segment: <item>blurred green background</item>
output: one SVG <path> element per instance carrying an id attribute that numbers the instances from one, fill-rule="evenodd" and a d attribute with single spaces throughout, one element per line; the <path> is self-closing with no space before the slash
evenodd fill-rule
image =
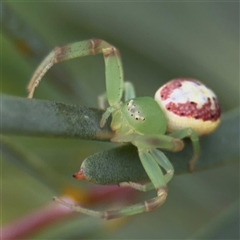
<path id="1" fill-rule="evenodd" d="M 132 81 L 136 88 L 137 96 L 153 96 L 158 87 L 170 79 L 177 77 L 193 77 L 202 81 L 215 91 L 221 102 L 223 113 L 239 106 L 239 2 L 114 2 L 18 2 L 9 2 L 8 6 L 31 28 L 33 33 L 46 43 L 44 55 L 57 46 L 94 37 L 103 39 L 113 44 L 120 50 L 124 66 L 125 78 Z M 169 184 L 169 196 L 163 207 L 153 212 L 131 217 L 126 223 L 113 230 L 104 227 L 101 221 L 80 215 L 78 220 L 64 222 L 61 227 L 52 227 L 36 235 L 31 239 L 60 239 L 63 235 L 65 239 L 75 238 L 132 239 L 239 239 L 239 164 L 235 162 L 212 170 L 175 177 Z M 65 67 L 72 77 L 65 80 L 75 91 L 69 94 L 49 81 L 47 75 L 36 91 L 35 98 L 59 101 L 97 107 L 97 96 L 105 91 L 104 68 L 102 55 L 60 63 L 53 67 L 58 71 Z M 42 184 L 41 180 L 25 173 L 22 168 L 4 158 L 2 162 L 3 225 L 33 210 L 50 201 L 53 195 L 52 190 Z M 72 173 L 76 172 L 84 158 L 98 151 L 112 147 L 112 144 L 87 141 L 66 139 L 49 139 L 12 136 L 11 141 L 15 144 L 19 144 L 43 159 L 49 165 L 65 176 L 71 178 Z M 2 36 L 2 80 L 1 91 L 6 94 L 26 97 L 26 86 L 33 72 L 40 62 L 24 56 L 16 49 L 11 36 L 3 31 Z M 78 182 L 87 189 L 91 184 Z M 153 193 L 140 194 L 149 198 Z"/>

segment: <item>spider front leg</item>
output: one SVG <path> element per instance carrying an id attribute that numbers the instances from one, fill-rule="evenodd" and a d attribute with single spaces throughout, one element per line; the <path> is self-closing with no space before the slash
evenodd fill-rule
<path id="1" fill-rule="evenodd" d="M 38 67 L 34 73 L 31 79 L 27 88 L 29 92 L 28 98 L 32 98 L 35 90 L 39 83 L 43 77 L 52 66 L 57 63 L 75 58 L 98 54 L 102 53 L 104 57 L 105 66 L 107 97 L 110 106 L 113 106 L 119 103 L 122 96 L 123 88 L 123 72 L 122 65 L 119 53 L 117 49 L 105 41 L 100 39 L 92 39 L 84 41 L 68 44 L 54 48 L 47 56 Z"/>
<path id="2" fill-rule="evenodd" d="M 189 169 L 191 172 L 194 171 L 194 168 L 196 164 L 200 154 L 200 150 L 199 137 L 197 133 L 191 128 L 185 128 L 187 129 L 182 129 L 172 133 L 169 136 L 176 138 L 181 139 L 188 137 L 189 137 L 192 143 L 193 149 L 193 156 L 189 162 Z"/>
<path id="3" fill-rule="evenodd" d="M 166 172 L 166 173 L 164 176 L 164 180 L 166 184 L 171 180 L 174 174 L 174 169 L 171 163 L 168 159 L 164 154 L 163 152 L 162 152 L 158 149 L 154 149 L 150 150 L 150 153 L 158 164 L 159 166 L 163 167 Z M 124 187 L 129 187 L 133 188 L 137 190 L 146 192 L 155 188 L 152 182 L 144 184 L 132 182 L 123 182 L 119 184 L 119 186 Z"/>
<path id="4" fill-rule="evenodd" d="M 125 102 L 136 97 L 135 91 L 134 87 L 132 83 L 127 81 L 128 82 L 124 82 L 124 90 L 123 88 L 124 94 L 124 100 Z M 105 105 L 108 100 L 108 97 L 106 91 L 105 93 L 99 96 L 98 97 L 98 105 L 100 109 L 104 110 L 106 109 Z"/>
<path id="5" fill-rule="evenodd" d="M 158 178 L 159 170 L 156 170 L 156 168 L 161 170 L 160 167 L 164 168 L 166 174 L 162 176 L 164 180 L 160 179 L 160 181 L 166 184 L 172 179 L 174 173 L 174 169 L 171 163 L 168 159 L 158 148 L 169 150 L 174 152 L 183 150 L 184 144 L 180 139 L 174 138 L 170 136 L 164 135 L 149 135 L 145 136 L 136 134 L 130 134 L 126 136 L 117 135 L 110 139 L 114 142 L 131 142 L 138 147 L 139 151 L 139 156 L 143 166 L 151 181 L 151 183 L 143 184 L 131 182 L 125 182 L 118 184 L 122 187 L 130 187 L 142 191 L 148 191 L 154 188 L 158 191 L 158 187 L 159 182 L 154 182 L 159 180 Z M 156 162 L 151 163 L 150 159 L 152 159 Z M 149 163 L 152 165 L 148 166 L 148 164 Z M 153 171 L 157 171 L 157 174 Z"/>
<path id="6" fill-rule="evenodd" d="M 157 196 L 149 200 L 133 205 L 117 209 L 107 211 L 103 212 L 91 210 L 80 206 L 76 206 L 68 203 L 56 197 L 55 196 L 54 200 L 77 212 L 79 212 L 96 217 L 100 217 L 106 220 L 132 215 L 138 214 L 144 212 L 148 212 L 153 210 L 161 206 L 165 202 L 167 195 L 167 191 L 166 180 L 162 171 L 154 155 L 151 154 L 151 150 L 143 149 L 138 149 L 140 159 L 155 188 L 157 191 Z M 152 184 L 147 184 L 148 190 L 152 189 Z"/>
<path id="7" fill-rule="evenodd" d="M 117 109 L 120 105 L 121 103 L 119 102 L 111 106 L 110 101 L 111 101 L 111 97 L 110 92 L 107 91 L 107 92 L 100 96 L 98 99 L 99 108 L 105 110 L 105 102 L 108 100 L 110 107 L 108 107 L 102 116 L 102 118 L 100 122 L 100 127 L 102 127 L 105 125 L 106 121 L 113 111 Z M 135 98 L 135 92 L 133 84 L 129 82 L 124 82 L 124 87 L 121 91 L 121 96 L 124 91 L 124 100 L 127 101 L 127 100 Z M 111 78 L 107 79 L 106 80 L 106 81 L 110 80 L 111 82 Z M 107 90 L 111 91 L 111 87 Z M 110 96 L 110 100 L 109 98 Z M 107 69 L 106 70 L 107 72 Z"/>

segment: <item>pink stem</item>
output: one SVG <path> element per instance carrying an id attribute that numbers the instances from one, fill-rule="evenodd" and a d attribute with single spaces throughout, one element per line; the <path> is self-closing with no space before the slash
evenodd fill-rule
<path id="1" fill-rule="evenodd" d="M 1 239 L 3 240 L 7 240 L 15 239 L 24 238 L 45 227 L 54 222 L 59 220 L 68 215 L 71 213 L 71 210 L 61 205 L 57 204 L 53 202 L 50 202 L 50 203 L 26 215 L 25 216 L 15 220 L 15 221 L 10 223 L 2 228 L 1 233 Z M 73 199 L 67 198 L 65 200 L 73 203 Z"/>
<path id="2" fill-rule="evenodd" d="M 43 206 L 36 210 L 4 226 L 0 231 L 0 235 L 2 240 L 14 240 L 28 237 L 33 234 L 45 228 L 54 223 L 67 217 L 71 217 L 73 214 L 73 212 L 64 206 L 53 202 L 48 203 L 50 204 Z M 97 186 L 89 190 L 87 197 L 89 201 L 89 205 L 93 205 L 103 201 L 117 199 L 124 199 L 130 201 L 135 195 L 135 191 L 132 191 L 132 189 L 122 188 L 115 186 L 106 186 L 102 187 Z M 72 203 L 76 203 L 73 198 L 64 196 L 66 197 L 61 197 L 66 201 Z"/>

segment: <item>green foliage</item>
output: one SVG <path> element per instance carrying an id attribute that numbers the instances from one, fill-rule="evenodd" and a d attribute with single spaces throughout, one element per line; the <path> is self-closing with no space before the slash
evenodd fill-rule
<path id="1" fill-rule="evenodd" d="M 33 99 L 19 98 L 7 96 L 2 96 L 2 106 L 1 110 L 2 118 L 2 134 L 15 134 L 26 136 L 56 137 L 73 138 L 78 138 L 90 140 L 100 140 L 109 139 L 111 134 L 109 125 L 103 128 L 99 127 L 102 111 L 81 106 L 67 104 Z"/>

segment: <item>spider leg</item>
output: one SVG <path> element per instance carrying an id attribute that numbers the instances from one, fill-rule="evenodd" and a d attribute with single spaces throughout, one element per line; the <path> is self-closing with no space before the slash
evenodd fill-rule
<path id="1" fill-rule="evenodd" d="M 124 93 L 124 98 L 125 102 L 136 97 L 135 90 L 133 84 L 130 82 L 126 81 L 125 83 L 124 81 L 124 91 L 125 95 Z"/>
<path id="2" fill-rule="evenodd" d="M 150 154 L 154 157 L 155 161 L 159 164 L 159 166 L 163 167 L 166 172 L 165 176 L 164 174 L 164 179 L 165 183 L 168 183 L 172 178 L 174 174 L 174 169 L 171 163 L 168 159 L 160 150 L 156 149 L 152 149 L 151 151 L 150 149 Z M 130 187 L 140 191 L 146 192 L 150 190 L 154 189 L 154 184 L 153 186 L 152 182 L 141 184 L 143 183 L 127 182 L 123 182 L 118 185 L 121 187 Z"/>
<path id="3" fill-rule="evenodd" d="M 133 84 L 130 82 L 126 81 L 125 83 L 124 81 L 124 100 L 127 101 L 131 99 L 135 98 L 136 94 L 135 96 L 135 90 Z M 98 97 L 98 104 L 99 108 L 105 110 L 106 108 L 105 106 L 108 99 L 107 93 L 105 91 L 105 93 L 99 96 Z"/>
<path id="4" fill-rule="evenodd" d="M 149 191 L 153 189 L 154 189 L 154 185 L 150 182 L 146 183 L 142 183 L 130 182 L 123 182 L 119 183 L 119 186 L 122 187 L 126 187 L 133 188 L 133 189 L 145 192 Z"/>
<path id="5" fill-rule="evenodd" d="M 38 67 L 35 71 L 31 79 L 27 88 L 29 93 L 27 98 L 32 98 L 34 93 L 35 88 L 36 88 L 43 77 L 52 66 L 57 63 L 75 58 L 88 56 L 89 55 L 94 55 L 102 53 L 104 58 L 105 64 L 106 83 L 107 95 L 108 101 L 110 106 L 117 104 L 121 99 L 124 86 L 123 85 L 123 72 L 122 65 L 119 53 L 117 49 L 105 41 L 100 39 L 92 39 L 84 41 L 68 44 L 54 48 L 46 57 Z"/>
<path id="6" fill-rule="evenodd" d="M 173 136 L 161 135 L 147 135 L 131 134 L 123 135 L 117 134 L 110 140 L 113 142 L 130 142 L 135 145 L 139 148 L 146 148 L 150 149 L 159 148 L 169 150 L 175 152 L 180 151 L 183 149 L 184 145 L 183 141 L 177 138 L 171 137 Z M 152 153 L 156 154 L 155 152 Z"/>
<path id="7" fill-rule="evenodd" d="M 174 170 L 173 166 L 169 160 L 168 159 L 163 152 L 158 149 L 152 149 L 151 151 L 151 155 L 152 154 L 154 158 L 161 167 L 163 167 L 166 172 L 166 175 L 165 173 L 164 177 L 167 184 L 172 178 L 174 174 Z"/>
<path id="8" fill-rule="evenodd" d="M 124 86 L 123 90 L 125 97 L 125 101 L 135 98 L 135 92 L 133 84 L 129 82 L 124 82 Z M 102 127 L 105 125 L 106 121 L 113 111 L 119 107 L 119 104 L 114 104 L 116 105 L 110 105 L 110 107 L 108 107 L 103 115 L 101 120 L 100 123 L 100 127 Z M 98 102 L 99 106 L 101 109 L 105 109 L 105 102 L 108 100 L 109 103 L 109 97 L 107 93 L 105 93 L 99 97 L 98 98 Z"/>
<path id="9" fill-rule="evenodd" d="M 192 143 L 193 149 L 193 156 L 189 162 L 189 169 L 191 172 L 194 171 L 194 168 L 196 164 L 200 154 L 200 150 L 199 137 L 197 133 L 191 128 L 187 128 L 185 129 L 179 130 L 170 134 L 169 136 L 176 138 L 181 139 L 188 137 L 189 137 Z"/>
<path id="10" fill-rule="evenodd" d="M 142 163 L 157 192 L 157 197 L 147 200 L 146 201 L 129 206 L 117 209 L 102 212 L 88 209 L 83 207 L 70 204 L 56 197 L 55 196 L 54 200 L 77 212 L 79 212 L 96 217 L 102 218 L 106 220 L 117 218 L 125 216 L 132 215 L 144 212 L 148 212 L 153 210 L 161 206 L 165 202 L 167 195 L 167 189 L 165 179 L 161 169 L 156 161 L 149 151 L 145 149 L 139 149 L 139 155 Z"/>

